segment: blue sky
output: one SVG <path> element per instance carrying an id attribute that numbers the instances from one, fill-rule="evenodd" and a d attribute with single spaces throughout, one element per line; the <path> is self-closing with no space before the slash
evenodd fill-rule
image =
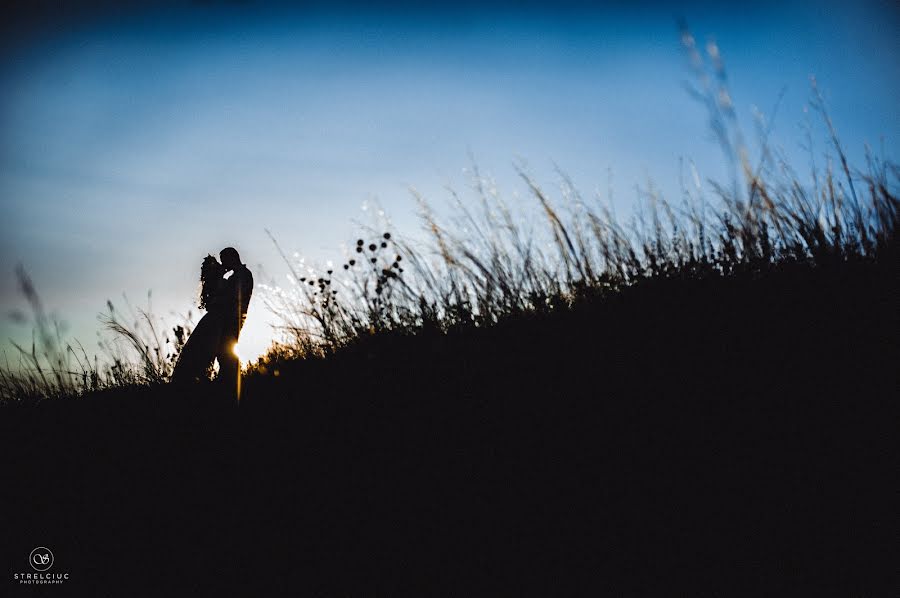
<path id="1" fill-rule="evenodd" d="M 0 69 L 0 299 L 4 315 L 23 306 L 12 271 L 19 262 L 28 269 L 49 308 L 67 322 L 69 333 L 94 352 L 97 312 L 124 293 L 140 305 L 151 288 L 157 313 L 187 312 L 194 296 L 200 258 L 229 244 L 237 247 L 259 282 L 282 281 L 286 271 L 263 229 L 269 228 L 285 248 L 315 262 L 341 258 L 340 245 L 356 238 L 354 219 L 370 221 L 360 206 L 379 204 L 402 233 L 417 228 L 409 186 L 442 201 L 447 183 L 464 191 L 470 151 L 509 199 L 521 188 L 511 164 L 520 157 L 549 189 L 555 187 L 554 163 L 567 171 L 584 194 L 607 190 L 610 171 L 618 209 L 626 212 L 634 199 L 634 186 L 651 179 L 665 193 L 677 196 L 679 158 L 694 159 L 703 177 L 722 177 L 723 161 L 709 134 L 702 108 L 690 99 L 681 85 L 689 76 L 679 45 L 676 16 L 683 16 L 701 42 L 714 36 L 724 55 L 739 116 L 749 125 L 752 105 L 767 113 L 785 87 L 773 137 L 803 168 L 807 157 L 798 149 L 810 75 L 816 75 L 843 140 L 859 163 L 866 142 L 894 157 L 900 133 L 900 16 L 892 3 L 755 3 L 735 10 L 730 3 L 618 4 L 598 8 L 576 3 L 514 5 L 462 3 L 424 11 L 411 4 L 377 8 L 357 6 L 292 8 L 261 2 L 171 2 L 155 8 L 122 8 L 102 3 L 57 14 L 37 10 L 17 15 L 7 26 Z M 247 330 L 262 349 L 268 317 L 255 297 Z M 30 327 L 5 317 L 0 324 L 0 348 L 11 338 L 30 342 Z"/>

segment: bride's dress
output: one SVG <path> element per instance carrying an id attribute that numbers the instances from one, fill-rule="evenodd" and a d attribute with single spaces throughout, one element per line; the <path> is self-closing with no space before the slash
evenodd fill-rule
<path id="1" fill-rule="evenodd" d="M 213 364 L 222 342 L 225 311 L 219 294 L 224 284 L 222 266 L 210 255 L 204 262 L 201 272 L 201 282 L 203 289 L 201 300 L 201 307 L 206 303 L 207 313 L 202 317 L 182 348 L 172 374 L 171 382 L 189 382 L 206 379 L 210 368 Z"/>
<path id="2" fill-rule="evenodd" d="M 194 381 L 198 379 L 204 379 L 216 356 L 221 340 L 223 326 L 221 310 L 212 309 L 203 316 L 194 329 L 182 349 L 172 375 L 172 382 Z"/>

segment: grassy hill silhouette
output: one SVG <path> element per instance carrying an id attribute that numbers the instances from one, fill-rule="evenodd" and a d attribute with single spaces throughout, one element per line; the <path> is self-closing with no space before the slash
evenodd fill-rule
<path id="1" fill-rule="evenodd" d="M 574 593 L 658 594 L 672 591 L 795 594 L 815 587 L 838 593 L 874 594 L 893 583 L 883 560 L 890 550 L 890 505 L 897 378 L 896 241 L 891 233 L 870 256 L 835 255 L 817 260 L 778 260 L 713 274 L 685 266 L 612 291 L 587 288 L 551 309 L 511 314 L 487 326 L 470 323 L 378 331 L 316 356 L 275 355 L 247 375 L 239 408 L 217 396 L 215 383 L 179 391 L 164 384 L 109 389 L 31 405 L 7 403 L 3 410 L 4 471 L 12 483 L 4 494 L 6 562 L 15 562 L 17 551 L 40 538 L 74 574 L 69 589 L 107 587 L 134 595 L 204 592 L 287 594 Z"/>

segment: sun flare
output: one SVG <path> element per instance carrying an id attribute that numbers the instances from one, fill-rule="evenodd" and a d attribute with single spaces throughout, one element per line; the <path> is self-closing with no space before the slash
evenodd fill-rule
<path id="1" fill-rule="evenodd" d="M 265 310 L 257 307 L 255 302 L 251 301 L 246 320 L 239 337 L 239 342 L 235 344 L 232 350 L 240 360 L 242 364 L 246 364 L 266 354 L 275 339 L 271 324 L 267 320 Z"/>

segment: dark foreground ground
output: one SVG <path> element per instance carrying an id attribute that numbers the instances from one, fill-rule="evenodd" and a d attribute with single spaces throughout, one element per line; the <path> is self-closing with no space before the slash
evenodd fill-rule
<path id="1" fill-rule="evenodd" d="M 879 265 L 777 272 L 759 280 L 648 284 L 613 301 L 582 306 L 571 313 L 510 322 L 497 328 L 409 338 L 378 337 L 322 362 L 283 364 L 277 376 L 250 378 L 242 406 L 234 409 L 199 391 L 177 394 L 166 388 L 121 391 L 29 407 L 2 407 L 2 541 L 0 595 L 183 596 L 205 593 L 240 596 L 311 595 L 749 595 L 897 596 L 897 312 L 896 259 Z M 49 546 L 56 556 L 53 572 L 70 572 L 62 587 L 18 587 L 12 574 L 28 571 L 27 556 L 34 546 Z"/>

